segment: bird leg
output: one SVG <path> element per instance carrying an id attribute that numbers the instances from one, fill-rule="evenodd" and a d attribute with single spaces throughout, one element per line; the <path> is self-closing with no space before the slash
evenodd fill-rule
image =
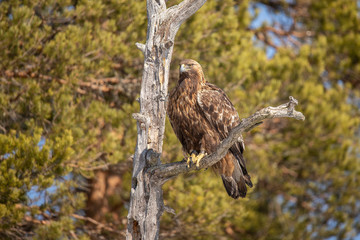
<path id="1" fill-rule="evenodd" d="M 188 156 L 186 160 L 187 164 L 187 168 L 191 168 L 192 164 L 192 157 L 190 156 Z"/>
<path id="2" fill-rule="evenodd" d="M 190 168 L 193 163 L 195 164 L 197 169 L 200 167 L 200 161 L 203 157 L 207 155 L 205 152 L 206 151 L 201 150 L 199 155 L 195 150 L 193 152 L 192 150 L 190 157 L 188 157 L 187 162 L 187 167 Z"/>

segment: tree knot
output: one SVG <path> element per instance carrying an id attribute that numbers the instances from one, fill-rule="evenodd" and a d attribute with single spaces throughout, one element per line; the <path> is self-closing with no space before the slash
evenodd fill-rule
<path id="1" fill-rule="evenodd" d="M 160 157 L 160 153 L 156 152 L 152 149 L 148 149 L 145 155 L 146 163 L 147 167 L 152 167 L 154 166 L 159 165 L 161 164 Z"/>

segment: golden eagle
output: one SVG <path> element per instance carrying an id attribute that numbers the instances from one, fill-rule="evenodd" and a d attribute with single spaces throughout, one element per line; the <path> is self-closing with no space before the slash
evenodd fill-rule
<path id="1" fill-rule="evenodd" d="M 200 160 L 206 155 L 214 152 L 221 141 L 227 137 L 231 129 L 240 123 L 240 119 L 233 105 L 223 90 L 214 85 L 206 81 L 201 65 L 197 62 L 191 59 L 187 59 L 180 62 L 180 74 L 178 82 L 175 88 L 170 92 L 167 110 L 170 121 L 176 135 L 183 147 L 184 152 L 191 156 L 187 158 L 188 166 L 194 162 L 198 168 Z M 217 163 L 212 166 L 215 171 L 221 175 L 226 191 L 232 198 L 245 197 L 247 190 L 246 184 L 250 187 L 252 187 L 251 179 L 247 171 L 243 153 L 245 146 L 242 137 L 229 150 L 226 156 Z"/>

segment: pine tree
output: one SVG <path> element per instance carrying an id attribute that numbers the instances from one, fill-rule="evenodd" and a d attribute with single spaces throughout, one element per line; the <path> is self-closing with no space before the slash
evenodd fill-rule
<path id="1" fill-rule="evenodd" d="M 228 197 L 218 176 L 209 171 L 179 177 L 164 185 L 164 203 L 176 210 L 176 216 L 165 213 L 162 219 L 161 239 L 320 239 L 333 236 L 339 239 L 351 238 L 358 234 L 360 226 L 357 219 L 360 175 L 358 144 L 359 112 L 357 103 L 359 96 L 360 71 L 358 46 L 360 41 L 358 6 L 353 0 L 281 1 L 235 1 L 225 0 L 207 2 L 195 15 L 182 25 L 175 40 L 170 88 L 174 86 L 178 74 L 177 63 L 184 58 L 196 59 L 202 64 L 207 80 L 225 89 L 242 118 L 263 107 L 283 103 L 290 94 L 301 102 L 300 109 L 308 119 L 303 123 L 286 120 L 275 120 L 266 122 L 244 136 L 246 145 L 245 155 L 250 173 L 255 184 L 246 199 L 234 200 Z M 143 60 L 141 54 L 134 46 L 134 42 L 144 42 L 146 37 L 146 1 L 61 1 L 49 0 L 45 1 L 0 1 L 0 239 L 42 238 L 49 239 L 72 239 L 76 234 L 79 239 L 123 238 L 131 180 L 131 160 L 136 140 L 136 121 L 130 118 L 131 113 L 138 111 L 137 97 Z M 249 11 L 255 6 L 261 6 L 276 16 L 284 14 L 295 26 L 265 24 L 255 29 L 249 26 L 255 17 Z M 182 159 L 181 147 L 167 122 L 162 162 L 170 162 Z M 270 47 L 277 47 L 274 56 L 269 58 L 266 51 Z M 99 205 L 95 204 L 94 193 L 101 193 Z M 115 189 L 105 188 L 116 177 Z M 168 1 L 168 7 L 180 1 Z"/>

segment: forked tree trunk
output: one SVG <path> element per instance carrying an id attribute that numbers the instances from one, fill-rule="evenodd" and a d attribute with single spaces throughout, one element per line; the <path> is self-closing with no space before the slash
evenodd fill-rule
<path id="1" fill-rule="evenodd" d="M 179 4 L 170 8 L 166 8 L 165 0 L 147 0 L 147 13 L 148 21 L 146 45 L 137 43 L 137 47 L 144 53 L 144 66 L 140 96 L 140 113 L 133 116 L 138 122 L 137 127 L 138 131 L 137 144 L 134 157 L 130 206 L 128 216 L 128 220 L 127 239 L 157 239 L 159 235 L 160 218 L 163 212 L 164 208 L 162 196 L 162 183 L 152 177 L 144 170 L 152 164 L 160 162 L 159 156 L 162 151 L 163 136 L 165 127 L 166 109 L 166 100 L 168 89 L 169 72 L 174 43 L 175 36 L 182 22 L 192 15 L 204 4 L 206 0 L 185 0 Z"/>
<path id="2" fill-rule="evenodd" d="M 144 66 L 140 96 L 140 112 L 132 115 L 137 121 L 137 128 L 138 132 L 136 149 L 133 161 L 133 169 L 131 195 L 128 217 L 127 239 L 143 239 L 150 240 L 159 238 L 160 218 L 165 208 L 162 197 L 162 185 L 168 180 L 180 174 L 194 170 L 195 166 L 187 168 L 185 162 L 180 162 L 165 164 L 161 164 L 160 160 L 165 126 L 166 111 L 165 107 L 168 89 L 169 71 L 175 36 L 181 24 L 202 6 L 207 0 L 184 0 L 178 5 L 166 9 L 165 0 L 147 0 L 147 8 L 148 24 L 146 44 L 135 44 L 144 54 Z M 297 103 L 296 99 L 290 97 L 290 102 L 276 107 L 269 107 L 259 110 L 251 116 L 242 120 L 240 124 L 232 130 L 227 138 L 217 147 L 216 151 L 203 158 L 200 164 L 200 169 L 209 167 L 217 162 L 225 156 L 231 146 L 237 141 L 242 132 L 250 130 L 260 122 L 265 119 L 281 117 L 289 117 L 301 120 L 305 119 L 302 113 L 295 111 L 294 107 Z"/>

